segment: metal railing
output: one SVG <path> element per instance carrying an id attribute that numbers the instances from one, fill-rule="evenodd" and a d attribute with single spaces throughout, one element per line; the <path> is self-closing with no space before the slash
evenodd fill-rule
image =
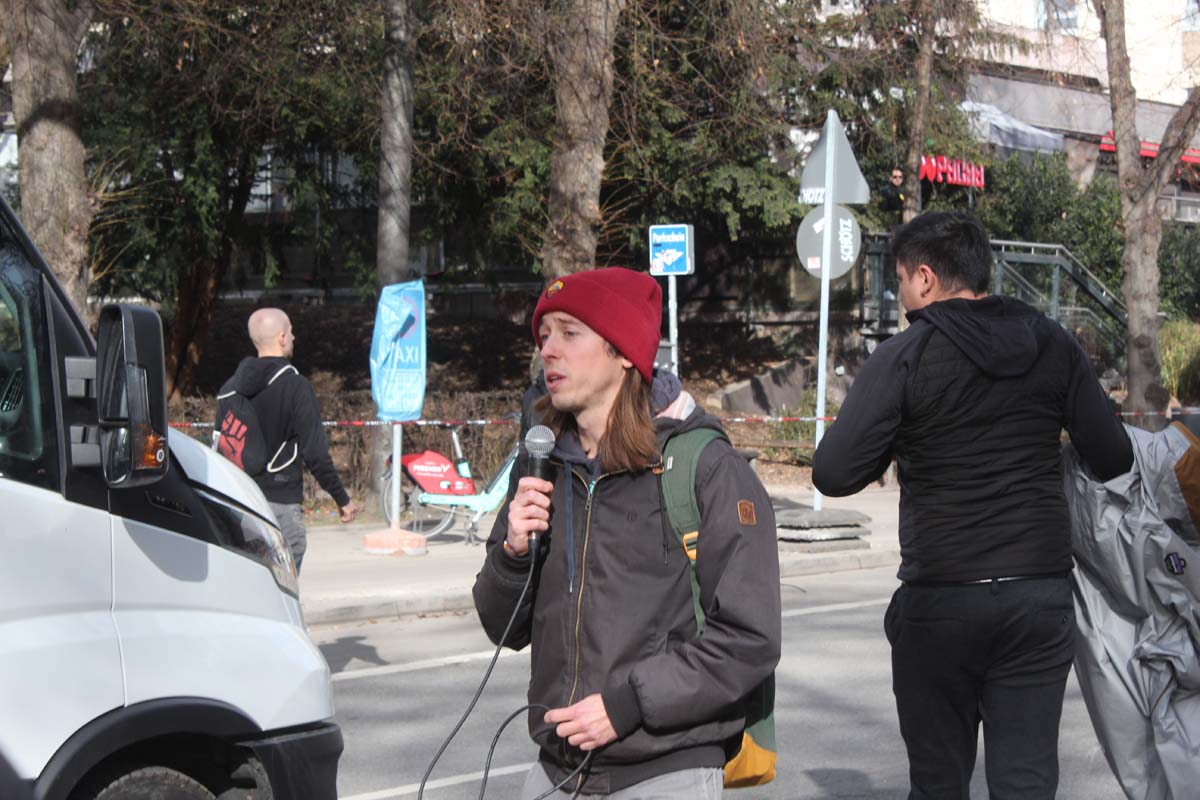
<path id="1" fill-rule="evenodd" d="M 1098 367 L 1123 370 L 1126 350 L 1127 312 L 1121 296 L 1110 289 L 1067 248 L 1059 244 L 1000 241 L 992 241 L 995 260 L 992 291 L 1015 296 L 1057 320 L 1073 333 Z"/>
<path id="2" fill-rule="evenodd" d="M 999 240 L 992 242 L 994 259 L 992 292 L 1020 299 L 1058 321 L 1078 338 L 1085 350 L 1101 370 L 1112 366 L 1123 372 L 1126 347 L 1127 313 L 1122 297 L 1110 288 L 1063 245 Z M 898 285 L 888 253 L 886 237 L 870 237 L 865 243 L 864 283 L 861 309 L 863 334 L 868 340 L 885 338 L 897 332 L 899 315 Z"/>

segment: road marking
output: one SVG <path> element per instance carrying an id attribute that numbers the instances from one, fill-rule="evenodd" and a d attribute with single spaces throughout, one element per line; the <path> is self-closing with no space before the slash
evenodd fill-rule
<path id="1" fill-rule="evenodd" d="M 477 652 L 411 662 L 338 672 L 332 676 L 332 681 L 337 682 L 409 672 L 480 661 L 490 660 L 495 655 L 495 650 Z M 520 651 L 502 650 L 499 657 L 504 658 L 522 655 L 528 657 L 528 649 Z"/>
<path id="2" fill-rule="evenodd" d="M 334 682 L 428 669 L 490 659 L 496 651 L 490 650 L 440 658 L 341 672 L 332 676 Z M 824 605 L 786 611 L 781 614 L 786 618 L 815 615 L 885 605 L 891 601 L 889 597 L 868 600 Z M 418 794 L 419 782 L 398 787 L 344 797 L 340 800 L 388 800 Z M 427 790 L 449 787 L 482 780 L 483 772 L 479 771 L 430 781 L 425 785 Z M 533 762 L 492 769 L 489 773 L 489 778 L 509 775 L 529 771 Z M 500 653 L 502 658 L 528 654 L 528 650 L 516 651 L 505 650 Z"/>
<path id="3" fill-rule="evenodd" d="M 337 672 L 332 677 L 333 682 L 340 682 L 417 671 L 480 661 L 490 660 L 494 654 L 495 650 L 489 650 L 412 662 Z M 782 612 L 782 617 L 787 618 L 814 615 L 885 605 L 890 602 L 890 597 L 869 600 L 823 605 L 791 610 Z M 501 658 L 520 656 L 528 656 L 528 649 L 520 651 L 505 650 L 501 651 Z"/>
<path id="4" fill-rule="evenodd" d="M 784 611 L 781 616 L 785 618 L 813 615 L 884 605 L 890 604 L 891 597 L 884 597 L 875 599 L 852 602 L 831 604 Z"/>
<path id="5" fill-rule="evenodd" d="M 419 782 L 398 787 L 344 797 L 340 800 L 388 800 L 417 794 L 420 787 Z M 426 791 L 430 790 L 454 786 L 466 783 L 477 782 L 483 778 L 483 771 L 428 781 L 425 786 Z M 528 772 L 532 767 L 534 762 L 494 768 L 489 771 L 489 779 L 519 773 Z"/>

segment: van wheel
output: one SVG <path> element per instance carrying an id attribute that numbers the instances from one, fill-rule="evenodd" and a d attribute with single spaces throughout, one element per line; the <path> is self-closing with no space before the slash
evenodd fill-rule
<path id="1" fill-rule="evenodd" d="M 126 774 L 100 788 L 97 794 L 88 796 L 98 800 L 215 800 L 215 796 L 201 784 L 183 773 L 164 767 L 145 767 Z"/>

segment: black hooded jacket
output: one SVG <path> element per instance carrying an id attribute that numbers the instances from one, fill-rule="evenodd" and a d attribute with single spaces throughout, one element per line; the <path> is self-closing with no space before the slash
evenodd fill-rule
<path id="1" fill-rule="evenodd" d="M 281 504 L 297 504 L 303 501 L 302 463 L 308 468 L 323 489 L 332 496 L 339 507 L 345 506 L 351 501 L 339 478 L 329 453 L 317 399 L 310 383 L 296 372 L 286 369 L 291 363 L 284 357 L 247 357 L 240 362 L 234 374 L 221 388 L 220 395 L 233 391 L 251 399 L 270 455 L 283 449 L 275 464 L 288 464 L 278 471 L 269 471 L 252 476 L 268 501 Z"/>
<path id="2" fill-rule="evenodd" d="M 894 456 L 898 467 L 901 490 L 900 509 L 901 579 L 907 581 L 962 581 L 1066 572 L 1072 567 L 1069 521 L 1061 472 L 1061 434 L 1063 429 L 1096 476 L 1105 481 L 1130 469 L 1133 456 L 1128 436 L 1111 410 L 1085 354 L 1063 327 L 1022 302 L 999 295 L 976 300 L 949 299 L 908 314 L 911 327 L 881 344 L 864 365 L 836 419 L 814 456 L 813 482 L 820 491 L 833 497 L 853 494 L 880 477 Z"/>

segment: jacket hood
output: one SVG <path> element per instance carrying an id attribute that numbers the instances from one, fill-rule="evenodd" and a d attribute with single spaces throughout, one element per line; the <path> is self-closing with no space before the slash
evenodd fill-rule
<path id="1" fill-rule="evenodd" d="M 992 295 L 979 300 L 954 299 L 937 302 L 907 314 L 907 318 L 912 322 L 922 318 L 940 331 L 969 359 L 987 375 L 996 378 L 1021 376 L 1030 370 L 1051 339 L 1057 324 L 1027 304 L 1009 297 Z"/>
<path id="2" fill-rule="evenodd" d="M 292 366 L 285 357 L 246 357 L 240 362 L 233 375 L 222 387 L 220 393 L 224 394 L 231 390 L 246 397 L 255 397 L 263 391 L 280 371 Z"/>
<path id="3" fill-rule="evenodd" d="M 655 369 L 651 386 L 651 404 L 660 450 L 668 436 L 698 427 L 708 427 L 722 429 L 718 419 L 698 409 L 692 396 L 682 388 L 680 380 L 668 371 Z M 551 455 L 567 463 L 594 466 L 583 450 L 576 436 L 568 432 L 559 438 Z M 533 402 L 545 392 L 544 385 L 539 383 L 539 389 L 528 393 L 526 399 L 526 410 L 533 424 L 539 424 L 542 418 L 532 411 Z"/>

